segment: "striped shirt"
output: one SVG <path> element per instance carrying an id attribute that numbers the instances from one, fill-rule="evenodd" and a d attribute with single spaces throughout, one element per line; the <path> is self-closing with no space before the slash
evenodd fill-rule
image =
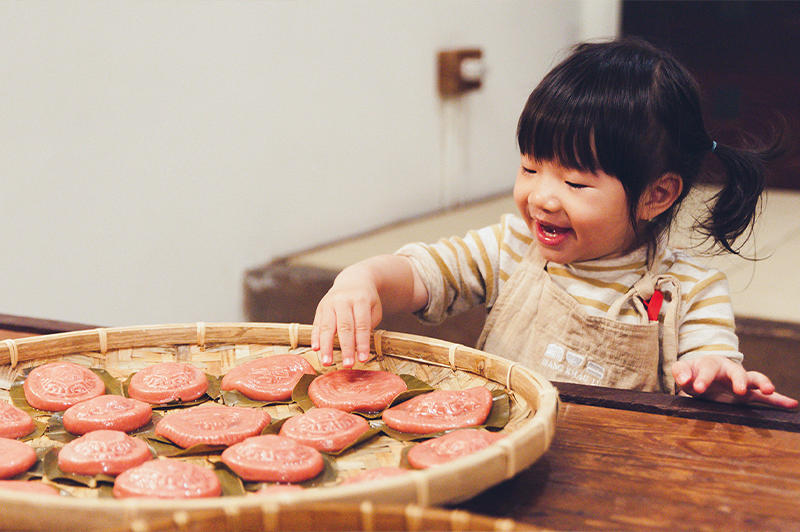
<path id="1" fill-rule="evenodd" d="M 508 214 L 503 216 L 499 224 L 471 231 L 466 236 L 443 239 L 434 244 L 413 243 L 403 247 L 395 253 L 411 258 L 428 290 L 428 305 L 416 314 L 421 320 L 435 323 L 481 304 L 491 309 L 498 295 L 534 240 L 524 221 L 517 216 Z M 739 351 L 727 280 L 721 272 L 706 268 L 685 252 L 661 245 L 656 255 L 657 273 L 672 273 L 681 283 L 681 298 L 678 317 L 679 324 L 678 357 L 684 360 L 710 354 L 724 356 L 740 362 L 743 357 Z M 562 265 L 548 262 L 547 271 L 554 283 L 573 297 L 590 315 L 602 317 L 613 303 L 628 291 L 646 272 L 646 248 L 642 247 L 623 257 Z M 638 323 L 641 318 L 629 301 L 623 308 L 618 319 L 627 323 Z M 665 303 L 660 318 L 663 322 Z M 669 283 L 663 290 L 669 292 Z"/>

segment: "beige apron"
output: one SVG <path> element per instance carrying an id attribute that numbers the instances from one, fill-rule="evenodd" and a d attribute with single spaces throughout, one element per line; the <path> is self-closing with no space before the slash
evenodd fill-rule
<path id="1" fill-rule="evenodd" d="M 546 270 L 546 264 L 536 245 L 532 245 L 517 268 L 505 284 L 489 315 L 478 343 L 478 348 L 526 365 L 550 380 L 636 390 L 675 393 L 675 384 L 670 368 L 677 359 L 677 315 L 681 284 L 670 274 L 653 275 L 654 266 L 623 296 L 613 304 L 604 317 L 590 316 L 573 297 L 554 284 Z M 672 284 L 670 292 L 665 295 L 664 303 L 668 305 L 660 339 L 658 321 L 649 321 L 645 304 L 664 283 Z M 623 305 L 630 300 L 642 318 L 639 324 L 622 323 L 616 319 Z M 651 265 L 656 261 L 648 258 Z"/>

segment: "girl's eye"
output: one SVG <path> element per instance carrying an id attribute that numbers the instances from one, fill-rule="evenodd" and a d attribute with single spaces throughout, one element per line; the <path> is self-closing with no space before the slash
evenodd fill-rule
<path id="1" fill-rule="evenodd" d="M 571 182 L 566 182 L 567 185 L 571 188 L 576 189 L 580 189 L 587 188 L 587 185 Z"/>
<path id="2" fill-rule="evenodd" d="M 527 174 L 535 174 L 537 173 L 535 169 L 533 169 L 527 168 L 523 166 L 522 168 L 524 173 Z"/>

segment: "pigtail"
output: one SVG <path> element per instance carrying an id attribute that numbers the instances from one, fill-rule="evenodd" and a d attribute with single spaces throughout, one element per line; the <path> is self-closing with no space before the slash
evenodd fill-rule
<path id="1" fill-rule="evenodd" d="M 765 186 L 766 164 L 780 157 L 785 151 L 784 142 L 780 138 L 764 149 L 737 148 L 716 143 L 712 144 L 712 153 L 718 160 L 724 169 L 721 189 L 712 199 L 708 217 L 698 223 L 698 230 L 707 237 L 713 240 L 726 251 L 739 255 L 742 247 L 749 237 L 756 217 L 760 213 L 761 195 Z M 743 235 L 747 236 L 741 243 L 735 242 Z"/>

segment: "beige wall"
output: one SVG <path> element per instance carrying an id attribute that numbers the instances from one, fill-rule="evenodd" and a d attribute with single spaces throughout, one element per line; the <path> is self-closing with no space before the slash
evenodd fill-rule
<path id="1" fill-rule="evenodd" d="M 5 252 L 0 263 L 0 312 L 107 325 L 240 320 L 243 271 L 282 255 L 441 207 L 443 156 L 444 112 L 435 89 L 435 56 L 440 49 L 477 45 L 484 51 L 484 88 L 461 101 L 456 110 L 461 171 L 457 185 L 467 200 L 510 189 L 516 165 L 515 122 L 529 91 L 569 45 L 581 38 L 615 31 L 616 2 L 576 0 L 279 1 L 77 1 L 0 1 L 1 139 L 0 233 Z"/>

